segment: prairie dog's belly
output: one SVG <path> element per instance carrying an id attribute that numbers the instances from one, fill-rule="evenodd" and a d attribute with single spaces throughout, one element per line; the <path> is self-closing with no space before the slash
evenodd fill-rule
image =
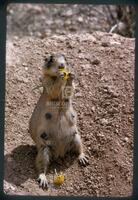
<path id="1" fill-rule="evenodd" d="M 70 124 L 70 117 L 72 117 L 68 114 L 71 112 L 65 113 L 57 113 L 50 111 L 52 112 L 45 112 L 51 114 L 51 118 L 46 119 L 44 115 L 42 121 L 41 119 L 41 124 L 38 128 L 37 136 L 39 136 L 38 140 L 40 140 L 39 142 L 43 145 L 48 145 L 51 147 L 53 154 L 54 157 L 59 157 L 59 156 L 63 157 L 65 153 L 69 150 L 70 150 L 71 142 L 72 142 L 76 132 L 75 131 L 75 124 L 73 125 Z M 46 134 L 46 139 L 44 139 L 40 136 L 44 133 Z"/>
<path id="2" fill-rule="evenodd" d="M 59 101 L 53 101 L 51 102 L 47 100 L 44 96 L 41 96 L 36 106 L 31 118 L 30 123 L 30 133 L 32 137 L 32 138 L 36 144 L 38 149 L 42 146 L 46 146 L 47 145 L 51 146 L 53 154 L 57 157 L 60 156 L 64 156 L 65 153 L 69 150 L 70 150 L 70 145 L 74 137 L 76 128 L 76 122 L 75 113 L 73 109 L 71 103 L 68 107 L 61 111 L 61 106 L 59 109 Z M 44 136 L 44 138 L 41 137 L 42 133 Z"/>

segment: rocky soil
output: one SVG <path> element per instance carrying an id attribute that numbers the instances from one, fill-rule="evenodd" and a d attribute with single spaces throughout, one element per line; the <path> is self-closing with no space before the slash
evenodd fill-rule
<path id="1" fill-rule="evenodd" d="M 134 72 L 135 40 L 122 37 L 115 34 L 111 34 L 99 32 L 95 32 L 92 34 L 69 34 L 65 36 L 53 36 L 43 39 L 34 39 L 30 37 L 16 38 L 7 41 L 6 92 L 6 106 L 5 110 L 6 114 L 5 131 L 5 171 L 4 190 L 6 194 L 33 195 L 70 195 L 93 196 L 130 196 L 132 192 L 133 166 L 133 132 L 134 126 L 133 122 L 134 106 Z M 89 165 L 85 167 L 81 167 L 78 163 L 75 156 L 67 155 L 64 161 L 59 160 L 51 164 L 48 174 L 48 179 L 50 183 L 50 187 L 47 191 L 43 191 L 38 185 L 36 181 L 37 176 L 34 165 L 36 153 L 36 148 L 28 133 L 28 122 L 37 101 L 40 95 L 40 90 L 32 90 L 39 82 L 39 76 L 41 76 L 41 69 L 45 57 L 54 52 L 63 53 L 67 58 L 69 64 L 73 66 L 77 74 L 77 78 L 75 82 L 76 88 L 73 100 L 74 106 L 78 114 L 78 124 L 85 148 L 86 153 L 89 155 Z M 55 167 L 58 171 L 62 171 L 65 175 L 65 183 L 60 187 L 56 189 L 53 185 L 53 173 Z"/>

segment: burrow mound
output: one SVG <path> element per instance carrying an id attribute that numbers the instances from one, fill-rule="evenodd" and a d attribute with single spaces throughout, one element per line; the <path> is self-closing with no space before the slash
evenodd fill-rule
<path id="1" fill-rule="evenodd" d="M 22 39 L 15 38 L 7 41 L 6 64 L 6 104 L 5 141 L 5 182 L 4 189 L 7 194 L 59 195 L 112 196 L 127 196 L 132 194 L 133 156 L 133 124 L 134 102 L 134 64 L 135 40 L 122 37 L 115 34 L 109 34 L 96 31 L 93 35 L 87 34 L 60 36 L 54 36 L 40 40 L 26 37 Z M 28 123 L 35 105 L 40 95 L 40 90 L 33 90 L 34 87 L 39 84 L 39 76 L 41 76 L 41 70 L 45 57 L 47 57 L 52 53 L 63 53 L 66 57 L 69 64 L 73 66 L 77 75 L 75 82 L 76 87 L 73 102 L 75 108 L 78 114 L 78 124 L 81 134 L 86 152 L 90 157 L 88 166 L 84 167 L 79 166 L 76 159 L 70 157 L 65 159 L 62 163 L 55 163 L 56 168 L 64 172 L 66 180 L 61 188 L 54 188 L 52 184 L 53 176 L 53 168 L 49 169 L 48 178 L 51 186 L 48 191 L 44 191 L 38 187 L 36 180 L 37 176 L 34 166 L 34 161 L 36 154 L 36 150 L 28 132 Z"/>

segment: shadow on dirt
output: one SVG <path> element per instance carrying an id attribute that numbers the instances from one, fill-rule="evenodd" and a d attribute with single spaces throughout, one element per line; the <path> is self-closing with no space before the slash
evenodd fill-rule
<path id="1" fill-rule="evenodd" d="M 37 180 L 37 174 L 35 168 L 35 158 L 37 154 L 37 151 L 35 146 L 33 145 L 20 145 L 11 152 L 11 154 L 6 154 L 5 157 L 4 164 L 5 170 L 4 177 L 7 182 L 12 183 L 17 186 L 19 186 L 23 183 L 29 179 Z M 68 154 L 67 154 L 64 159 L 59 159 L 55 161 L 52 162 L 48 171 L 48 173 L 54 172 L 54 169 L 56 169 L 58 173 L 58 171 L 64 171 L 73 164 L 77 156 L 72 153 Z"/>
<path id="2" fill-rule="evenodd" d="M 5 155 L 4 165 L 5 167 L 5 180 L 18 186 L 25 182 L 28 179 L 35 179 L 36 177 L 36 173 L 34 163 L 37 152 L 36 147 L 33 145 L 20 145 L 11 152 L 11 154 L 9 154 Z"/>

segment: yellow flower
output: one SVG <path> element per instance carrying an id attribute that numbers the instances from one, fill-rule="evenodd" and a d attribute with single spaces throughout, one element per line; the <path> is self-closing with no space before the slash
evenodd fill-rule
<path id="1" fill-rule="evenodd" d="M 55 185 L 59 186 L 63 184 L 64 182 L 64 178 L 65 180 L 64 174 L 62 172 L 59 174 L 58 175 L 55 169 L 55 173 L 54 180 L 53 181 Z"/>

